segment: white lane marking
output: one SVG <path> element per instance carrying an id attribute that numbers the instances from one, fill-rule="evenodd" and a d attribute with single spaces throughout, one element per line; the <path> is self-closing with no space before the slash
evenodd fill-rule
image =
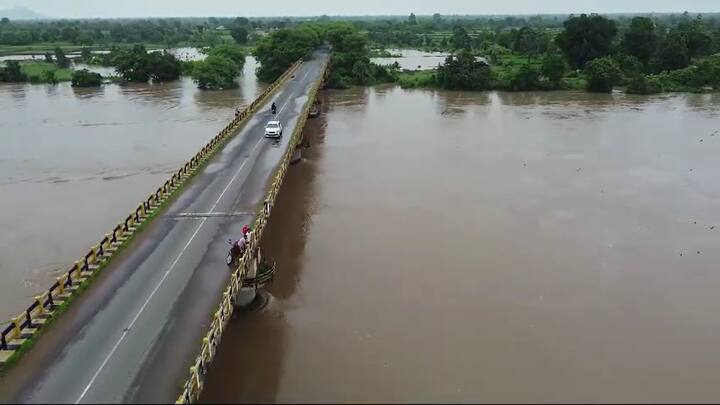
<path id="1" fill-rule="evenodd" d="M 150 301 L 156 293 L 179 261 L 182 256 L 206 222 L 208 218 L 203 218 L 191 237 L 148 297 L 134 317 L 129 326 L 125 329 L 118 340 L 114 345 L 110 352 L 105 358 L 75 403 L 76 404 L 80 403 L 115 352 L 139 318 Z M 212 207 L 209 212 L 213 213 L 220 201 L 241 172 L 245 165 L 249 161 L 249 157 L 242 164 L 220 195 Z M 261 137 L 251 151 L 250 155 L 252 155 L 257 147 L 261 143 L 262 139 Z"/>
<path id="2" fill-rule="evenodd" d="M 302 80 L 303 83 L 311 71 L 309 69 L 308 71 L 304 76 Z"/>
<path id="3" fill-rule="evenodd" d="M 223 217 L 240 216 L 244 216 L 253 215 L 255 212 L 243 211 L 235 211 L 233 212 L 192 212 L 180 213 L 169 217 L 182 218 L 191 218 L 214 217 Z"/>

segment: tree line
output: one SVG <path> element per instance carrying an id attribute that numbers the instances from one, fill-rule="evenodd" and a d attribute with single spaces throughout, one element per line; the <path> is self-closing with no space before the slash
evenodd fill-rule
<path id="1" fill-rule="evenodd" d="M 446 88 L 463 89 L 544 90 L 582 86 L 591 91 L 608 92 L 618 85 L 626 85 L 628 92 L 645 94 L 666 91 L 700 91 L 705 88 L 720 88 L 720 56 L 712 56 L 720 52 L 720 24 L 715 17 L 706 20 L 701 14 L 695 17 L 685 14 L 651 18 L 640 16 L 618 21 L 597 14 L 573 16 L 563 21 L 561 28 L 535 28 L 527 26 L 496 31 L 484 30 L 470 32 L 463 23 L 456 25 L 442 41 L 442 49 L 452 53 L 435 74 L 416 77 L 408 85 L 433 85 Z M 405 25 L 411 27 L 418 24 L 416 16 L 410 15 Z M 493 67 L 483 65 L 475 56 L 487 57 Z"/>

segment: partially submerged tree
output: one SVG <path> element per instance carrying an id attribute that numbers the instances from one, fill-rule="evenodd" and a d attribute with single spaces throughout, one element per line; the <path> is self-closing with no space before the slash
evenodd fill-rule
<path id="1" fill-rule="evenodd" d="M 86 69 L 82 69 L 74 72 L 73 73 L 71 81 L 71 87 L 97 87 L 102 85 L 103 79 L 101 75 L 97 73 L 91 72 Z"/>
<path id="2" fill-rule="evenodd" d="M 438 85 L 443 88 L 453 90 L 486 90 L 490 88 L 491 73 L 490 68 L 486 63 L 477 60 L 475 56 L 468 50 L 464 50 L 459 53 L 447 57 L 444 64 L 439 66 L 437 74 Z"/>
<path id="3" fill-rule="evenodd" d="M 230 59 L 220 56 L 208 56 L 205 60 L 195 63 L 191 75 L 192 79 L 197 83 L 199 88 L 204 89 L 225 89 L 237 86 L 235 80 L 238 74 L 238 66 Z"/>

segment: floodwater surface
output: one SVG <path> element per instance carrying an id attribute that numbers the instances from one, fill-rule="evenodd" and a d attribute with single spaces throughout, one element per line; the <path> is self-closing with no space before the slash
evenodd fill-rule
<path id="1" fill-rule="evenodd" d="M 264 309 L 233 318 L 223 337 L 202 398 L 204 402 L 581 402 L 686 402 L 718 400 L 720 314 L 720 178 L 720 95 L 676 95 L 653 97 L 575 93 L 463 93 L 379 87 L 326 93 L 325 113 L 305 129 L 312 145 L 302 162 L 290 169 L 264 241 L 266 253 L 278 261 L 278 275 L 268 291 L 272 298 Z"/>
<path id="2" fill-rule="evenodd" d="M 238 89 L 219 91 L 200 91 L 189 78 L 157 85 L 145 84 L 111 85 L 90 89 L 73 89 L 68 82 L 56 85 L 0 84 L 0 271 L 0 324 L 17 314 L 31 303 L 30 298 L 46 288 L 110 230 L 184 163 L 233 118 L 235 108 L 253 100 L 263 89 L 255 77 L 256 61 L 248 56 Z"/>
<path id="3" fill-rule="evenodd" d="M 390 49 L 387 51 L 394 55 L 401 55 L 398 57 L 384 57 L 372 58 L 372 62 L 381 65 L 390 65 L 396 62 L 399 64 L 401 69 L 412 70 L 421 70 L 437 68 L 439 64 L 443 64 L 447 55 L 446 53 L 432 52 L 427 52 L 418 50 L 404 49 Z"/>

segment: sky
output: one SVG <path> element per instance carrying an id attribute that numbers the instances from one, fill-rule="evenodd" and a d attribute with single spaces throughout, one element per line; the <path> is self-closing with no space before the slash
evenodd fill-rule
<path id="1" fill-rule="evenodd" d="M 419 14 L 432 14 L 436 12 L 443 14 L 542 14 L 591 12 L 608 13 L 639 12 L 720 12 L 720 0 L 492 0 L 348 0 L 141 0 L 0 0 L 0 9 L 22 6 L 49 17 L 60 18 L 193 16 L 248 16 L 252 17 L 269 16 L 357 15 L 408 14 L 412 12 Z"/>

